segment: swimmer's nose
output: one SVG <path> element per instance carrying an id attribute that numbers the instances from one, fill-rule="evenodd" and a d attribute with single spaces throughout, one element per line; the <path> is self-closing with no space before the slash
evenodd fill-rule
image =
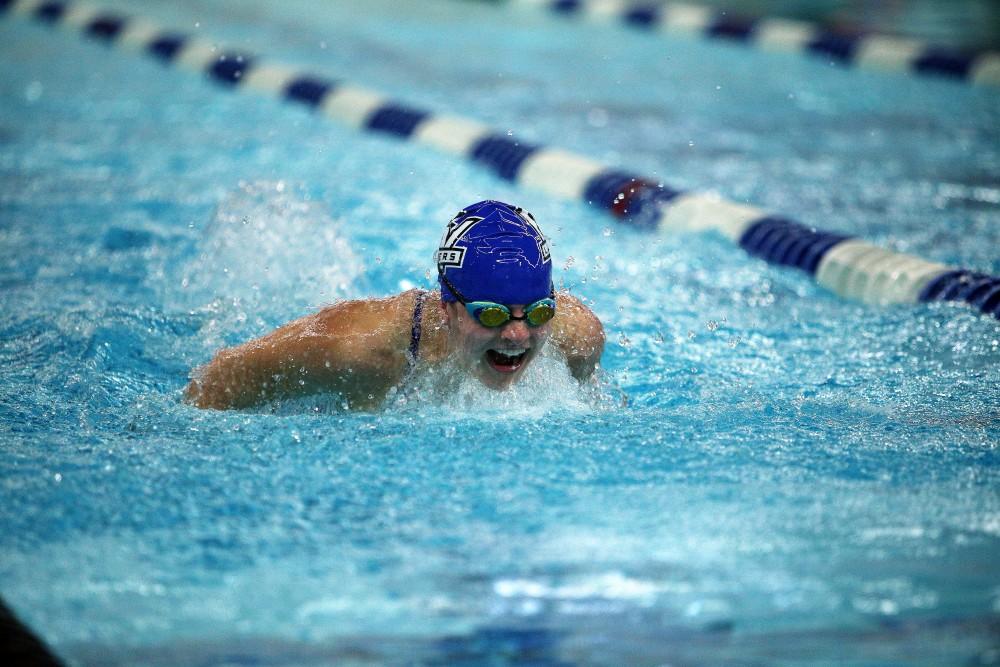
<path id="1" fill-rule="evenodd" d="M 527 323 L 522 320 L 513 320 L 505 324 L 501 332 L 501 339 L 514 343 L 525 343 L 530 337 L 530 332 Z"/>

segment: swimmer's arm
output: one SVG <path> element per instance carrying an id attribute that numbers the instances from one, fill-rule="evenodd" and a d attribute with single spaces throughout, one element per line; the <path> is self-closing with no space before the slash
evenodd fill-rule
<path id="1" fill-rule="evenodd" d="M 217 353 L 210 363 L 196 370 L 185 392 L 186 399 L 197 407 L 219 409 L 250 407 L 270 400 L 326 392 L 338 393 L 353 407 L 376 406 L 389 389 L 400 381 L 406 367 L 405 353 L 395 351 L 398 345 L 386 323 L 392 321 L 385 304 L 355 301 L 337 304 L 288 324 L 261 338 Z"/>
<path id="2" fill-rule="evenodd" d="M 603 326 L 594 313 L 575 297 L 561 291 L 557 296 L 557 314 L 553 321 L 551 340 L 563 353 L 572 374 L 577 380 L 584 381 L 592 375 L 600 361 L 604 349 L 605 337 Z"/>

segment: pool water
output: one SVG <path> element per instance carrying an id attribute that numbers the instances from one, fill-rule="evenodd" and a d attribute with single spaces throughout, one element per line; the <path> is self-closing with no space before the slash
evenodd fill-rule
<path id="1" fill-rule="evenodd" d="M 68 663 L 90 665 L 555 664 L 988 664 L 1000 659 L 1000 323 L 953 303 L 877 308 L 840 300 L 799 272 L 768 266 L 714 235 L 654 236 L 618 226 L 598 210 L 515 187 L 476 167 L 421 147 L 358 133 L 272 99 L 223 91 L 202 78 L 23 20 L 0 20 L 0 341 L 0 594 Z M 157 1 L 108 4 L 388 93 L 415 105 L 480 120 L 502 130 L 758 206 L 936 261 L 1000 273 L 1000 94 L 962 84 L 839 69 L 804 59 L 647 35 L 476 3 L 371 3 L 368 15 L 347 4 Z M 609 334 L 600 379 L 580 388 L 555 358 L 543 358 L 522 385 L 501 395 L 471 384 L 440 393 L 433 377 L 420 378 L 375 413 L 345 413 L 332 396 L 238 412 L 199 411 L 180 401 L 189 372 L 222 346 L 238 343 L 336 300 L 431 286 L 431 258 L 445 223 L 460 206 L 490 196 L 530 209 L 552 241 L 557 281 L 591 304 Z"/>

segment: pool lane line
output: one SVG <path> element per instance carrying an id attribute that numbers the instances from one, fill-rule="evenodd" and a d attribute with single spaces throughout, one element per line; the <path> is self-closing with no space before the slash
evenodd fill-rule
<path id="1" fill-rule="evenodd" d="M 1000 87 L 1000 52 L 943 47 L 906 37 L 856 30 L 830 30 L 809 22 L 789 19 L 746 16 L 707 6 L 677 2 L 658 2 L 647 0 L 507 0 L 510 4 L 543 8 L 556 15 L 606 23 L 616 21 L 627 26 L 647 31 L 679 36 L 690 36 L 715 39 L 773 52 L 798 53 L 824 59 L 843 66 L 890 72 L 947 77 L 985 86 Z"/>
<path id="2" fill-rule="evenodd" d="M 133 18 L 87 5 L 56 0 L 0 0 L 0 12 L 29 16 L 48 24 L 71 28 L 104 43 L 146 53 L 161 62 L 201 72 L 223 87 L 248 89 L 299 104 L 357 130 L 387 134 L 479 163 L 504 179 L 563 198 L 581 200 L 609 212 L 623 224 L 646 230 L 720 233 L 752 254 L 773 264 L 798 268 L 810 274 L 818 283 L 841 296 L 875 304 L 959 301 L 1000 320 L 1000 278 L 886 250 L 843 234 L 827 232 L 748 205 L 729 202 L 710 193 L 685 192 L 631 172 L 608 167 L 586 157 L 555 148 L 525 143 L 470 119 L 432 113 L 395 101 L 371 90 L 278 64 L 268 64 L 245 50 L 219 48 L 204 39 L 159 27 L 144 18 Z"/>

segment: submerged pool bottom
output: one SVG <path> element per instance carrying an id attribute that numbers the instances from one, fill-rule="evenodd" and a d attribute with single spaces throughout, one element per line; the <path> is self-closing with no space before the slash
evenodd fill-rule
<path id="1" fill-rule="evenodd" d="M 820 665 L 953 665 L 956 656 L 966 656 L 965 665 L 996 665 L 1000 659 L 996 644 L 1000 631 L 1000 619 L 993 617 L 967 619 L 931 619 L 895 623 L 886 622 L 880 627 L 854 631 L 794 631 L 771 634 L 746 634 L 723 622 L 701 629 L 661 624 L 652 611 L 647 619 L 638 614 L 589 618 L 571 627 L 513 623 L 479 628 L 470 634 L 417 639 L 394 636 L 346 638 L 327 643 L 309 643 L 261 637 L 203 640 L 139 647 L 77 645 L 66 648 L 66 655 L 76 663 L 106 667 L 196 665 L 250 665 L 280 667 L 323 665 L 425 665 L 528 664 L 540 666 L 599 665 L 646 666 L 676 664 L 692 666 L 801 664 Z"/>

